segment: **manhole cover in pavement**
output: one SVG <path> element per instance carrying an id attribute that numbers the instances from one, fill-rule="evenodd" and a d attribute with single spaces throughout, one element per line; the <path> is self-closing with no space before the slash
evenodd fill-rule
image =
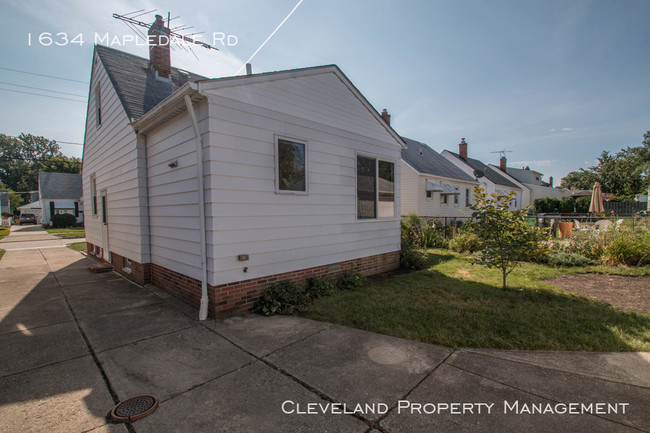
<path id="1" fill-rule="evenodd" d="M 111 416 L 114 421 L 119 422 L 130 422 L 135 421 L 144 417 L 155 411 L 158 405 L 158 401 L 155 397 L 148 395 L 142 395 L 140 396 L 133 397 L 119 403 L 111 411 Z"/>

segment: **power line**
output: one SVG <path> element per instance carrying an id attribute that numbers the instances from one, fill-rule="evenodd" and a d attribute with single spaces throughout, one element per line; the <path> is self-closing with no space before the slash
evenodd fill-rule
<path id="1" fill-rule="evenodd" d="M 14 69 L 4 67 L 0 67 L 0 69 L 5 70 L 32 75 L 50 78 L 80 83 L 85 84 L 87 84 L 87 81 L 83 81 L 77 80 L 61 77 L 54 76 L 26 71 L 25 71 Z"/>
<path id="2" fill-rule="evenodd" d="M 82 101 L 74 99 L 55 96 L 50 95 L 38 94 L 40 93 L 27 92 L 16 90 L 10 89 L 0 88 L 0 90 L 12 92 L 17 93 L 33 95 L 51 98 L 55 99 L 59 99 L 77 102 L 86 103 L 86 101 Z"/>
<path id="3" fill-rule="evenodd" d="M 291 16 L 304 0 L 299 0 L 297 4 L 294 7 L 289 13 L 280 23 L 266 39 L 255 52 L 251 55 L 247 61 L 243 63 L 239 70 L 235 74 L 235 75 L 239 74 L 244 68 L 246 64 L 250 63 L 250 62 L 255 56 L 265 45 L 283 25 Z"/>
<path id="4" fill-rule="evenodd" d="M 86 97 L 85 95 L 81 95 L 70 93 L 57 91 L 41 88 L 29 86 L 22 85 L 0 81 L 0 84 L 8 85 L 25 88 L 44 91 L 60 94 L 68 95 L 73 96 L 84 98 Z"/>

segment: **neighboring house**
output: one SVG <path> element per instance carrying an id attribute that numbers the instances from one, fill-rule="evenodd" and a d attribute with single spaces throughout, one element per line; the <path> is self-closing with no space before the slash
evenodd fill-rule
<path id="1" fill-rule="evenodd" d="M 529 205 L 533 205 L 535 199 L 542 198 L 549 198 L 560 199 L 571 196 L 571 191 L 563 188 L 553 188 L 553 179 L 551 176 L 548 183 L 543 181 L 543 174 L 527 167 L 521 169 L 509 167 L 506 168 L 506 173 L 519 182 L 530 191 L 530 199 L 528 204 L 524 203 L 525 206 Z"/>
<path id="2" fill-rule="evenodd" d="M 150 282 L 200 309 L 201 320 L 209 313 L 220 318 L 249 309 L 267 285 L 285 280 L 301 281 L 315 275 L 337 275 L 345 271 L 357 271 L 367 275 L 398 268 L 400 247 L 399 192 L 401 140 L 336 65 L 214 79 L 208 79 L 171 67 L 169 45 L 158 44 L 150 48 L 150 60 L 101 46 L 95 46 L 84 144 L 83 167 L 84 202 L 88 209 L 85 222 L 89 252 L 111 262 L 115 269 L 141 284 Z M 148 33 L 154 36 L 168 32 L 159 16 Z"/>
<path id="3" fill-rule="evenodd" d="M 39 172 L 38 177 L 40 204 L 42 215 L 40 223 L 45 224 L 51 224 L 51 217 L 58 214 L 69 214 L 74 215 L 79 223 L 84 222 L 83 209 L 81 204 L 82 194 L 82 176 L 78 174 L 46 172 Z"/>
<path id="4" fill-rule="evenodd" d="M 401 177 L 401 212 L 403 216 L 413 212 L 421 216 L 446 217 L 458 217 L 471 216 L 472 212 L 470 206 L 472 201 L 474 188 L 478 185 L 477 179 L 469 175 L 425 144 L 408 138 L 404 138 L 407 148 L 402 150 L 401 155 L 402 160 Z"/>
<path id="5" fill-rule="evenodd" d="M 459 144 L 459 151 L 456 153 L 445 150 L 440 154 L 468 175 L 477 180 L 480 187 L 484 189 L 488 195 L 495 193 L 504 195 L 515 191 L 515 196 L 511 203 L 511 209 L 519 209 L 523 207 L 522 203 L 527 201 L 526 195 L 528 191 L 499 169 L 472 158 L 468 158 L 468 145 L 464 137 Z M 505 158 L 502 158 L 501 165 L 505 168 Z"/>

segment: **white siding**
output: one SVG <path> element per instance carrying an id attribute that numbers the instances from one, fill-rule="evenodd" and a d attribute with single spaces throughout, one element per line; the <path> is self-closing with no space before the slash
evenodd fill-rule
<path id="1" fill-rule="evenodd" d="M 419 174 L 410 166 L 403 161 L 402 160 L 401 167 L 401 213 L 403 217 L 411 213 L 415 213 L 422 216 L 420 209 L 420 196 Z"/>
<path id="2" fill-rule="evenodd" d="M 310 120 L 341 130 L 347 131 L 382 142 L 394 142 L 386 130 L 369 111 L 365 109 L 356 97 L 333 72 L 320 74 L 237 86 L 219 89 L 217 94 L 223 97 L 239 101 L 280 113 L 287 114 L 295 118 Z"/>
<path id="3" fill-rule="evenodd" d="M 94 60 L 95 64 L 90 85 L 91 92 L 88 105 L 82 175 L 84 202 L 88 204 L 85 214 L 86 240 L 102 247 L 102 231 L 100 191 L 106 189 L 108 213 L 110 251 L 140 262 L 147 261 L 146 250 L 142 241 L 143 230 L 140 219 L 140 215 L 136 151 L 136 137 L 124 110 L 103 66 L 96 55 Z M 96 177 L 98 201 L 98 215 L 93 215 L 90 177 L 93 173 Z M 95 107 L 96 100 L 95 92 L 98 83 L 100 88 L 102 126 L 96 126 Z"/>
<path id="4" fill-rule="evenodd" d="M 183 112 L 160 127 L 149 133 L 146 138 L 149 213 L 151 244 L 151 262 L 172 270 L 197 279 L 201 279 L 201 259 L 197 157 L 194 132 L 187 112 Z M 207 103 L 203 102 L 195 108 L 205 144 L 207 140 Z M 168 167 L 171 161 L 178 161 L 178 166 L 174 168 Z M 209 155 L 206 149 L 204 156 Z"/>
<path id="5" fill-rule="evenodd" d="M 526 187 L 530 189 L 530 204 L 532 205 L 535 199 L 540 198 L 551 198 L 560 199 L 560 200 L 564 197 L 570 196 L 570 191 L 564 190 L 559 190 L 555 188 L 542 186 L 541 185 L 525 184 Z"/>
<path id="6" fill-rule="evenodd" d="M 382 126 L 333 74 L 322 75 L 236 88 L 210 91 L 210 158 L 207 168 L 210 188 L 207 204 L 210 284 L 220 284 L 327 264 L 399 250 L 399 235 L 400 147 Z M 395 218 L 358 221 L 356 217 L 356 152 L 395 162 Z M 274 138 L 276 134 L 308 141 L 308 195 L 275 194 Z M 249 254 L 250 260 L 243 262 L 237 261 L 238 254 Z"/>

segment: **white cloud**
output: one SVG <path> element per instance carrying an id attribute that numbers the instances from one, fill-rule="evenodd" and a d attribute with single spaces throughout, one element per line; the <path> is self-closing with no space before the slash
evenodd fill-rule
<path id="1" fill-rule="evenodd" d="M 576 129 L 574 128 L 569 128 L 565 127 L 561 129 L 563 130 L 561 131 L 572 131 Z"/>

